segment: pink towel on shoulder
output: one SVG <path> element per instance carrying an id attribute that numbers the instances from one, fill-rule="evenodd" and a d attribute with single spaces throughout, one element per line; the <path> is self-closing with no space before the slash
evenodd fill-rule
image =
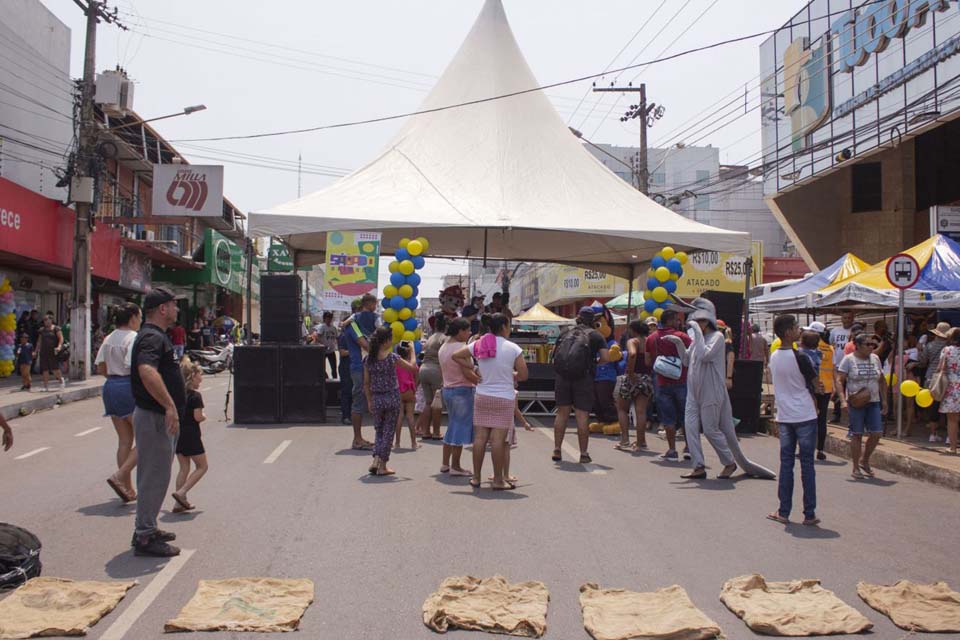
<path id="1" fill-rule="evenodd" d="M 496 335 L 489 333 L 482 336 L 477 343 L 474 349 L 474 352 L 477 359 L 486 359 L 496 357 L 497 349 L 497 344 Z"/>

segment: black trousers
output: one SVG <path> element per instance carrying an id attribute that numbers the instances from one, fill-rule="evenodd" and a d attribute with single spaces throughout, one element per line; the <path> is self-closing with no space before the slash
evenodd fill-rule
<path id="1" fill-rule="evenodd" d="M 817 451 L 823 452 L 827 433 L 827 421 L 829 410 L 829 405 L 832 394 L 816 394 L 817 413 L 818 411 L 817 422 L 818 426 L 817 431 Z"/>

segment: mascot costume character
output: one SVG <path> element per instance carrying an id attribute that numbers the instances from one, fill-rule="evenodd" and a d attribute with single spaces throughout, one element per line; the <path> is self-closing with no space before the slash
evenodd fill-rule
<path id="1" fill-rule="evenodd" d="M 683 362 L 688 368 L 687 387 L 688 391 L 685 414 L 686 439 L 695 469 L 682 477 L 696 479 L 706 478 L 705 461 L 700 436 L 701 431 L 713 447 L 724 466 L 719 478 L 729 479 L 739 465 L 747 475 L 759 478 L 771 479 L 776 476 L 772 471 L 749 460 L 742 451 L 736 435 L 731 402 L 725 383 L 725 335 L 717 329 L 716 306 L 706 298 L 696 298 L 693 303 L 677 310 L 690 311 L 688 334 L 693 342 L 688 349 L 678 336 L 666 336 L 676 347 Z"/>
<path id="2" fill-rule="evenodd" d="M 462 288 L 458 285 L 452 285 L 439 292 L 440 312 L 449 320 L 458 317 L 465 303 L 464 294 Z M 435 319 L 431 316 L 430 321 L 431 329 L 435 329 Z"/>
<path id="3" fill-rule="evenodd" d="M 602 362 L 597 364 L 594 382 L 594 389 L 595 395 L 593 411 L 599 421 L 590 425 L 592 432 L 610 435 L 618 435 L 620 431 L 617 409 L 614 397 L 614 393 L 617 377 L 621 372 L 623 365 L 622 359 L 610 362 Z M 592 306 L 596 319 L 594 327 L 603 337 L 608 349 L 618 348 L 610 352 L 615 354 L 619 348 L 614 337 L 614 321 L 612 313 L 605 305 Z"/>

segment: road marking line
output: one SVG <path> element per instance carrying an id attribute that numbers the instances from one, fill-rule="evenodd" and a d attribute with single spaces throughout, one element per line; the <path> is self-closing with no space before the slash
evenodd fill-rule
<path id="1" fill-rule="evenodd" d="M 292 442 L 292 440 L 284 440 L 263 462 L 263 464 L 270 464 L 274 463 Z"/>
<path id="2" fill-rule="evenodd" d="M 101 429 L 101 427 L 95 427 L 75 434 L 74 433 L 74 437 L 81 437 L 97 431 Z"/>
<path id="3" fill-rule="evenodd" d="M 561 447 L 561 451 L 574 461 L 579 461 L 580 453 L 578 448 L 576 448 L 568 442 L 564 441 Z M 591 474 L 594 475 L 606 475 L 607 471 L 591 463 L 581 465 Z M 540 426 L 537 430 L 549 439 L 552 444 L 554 441 L 554 433 L 553 429 Z M 535 424 L 540 424 L 539 421 L 534 420 Z M 573 432 L 576 433 L 576 428 Z"/>
<path id="4" fill-rule="evenodd" d="M 100 638 L 104 640 L 121 640 L 143 613 L 153 602 L 194 553 L 195 550 L 182 549 L 180 555 L 174 556 L 140 593 L 138 597 L 133 601 L 104 633 Z"/>
<path id="5" fill-rule="evenodd" d="M 16 460 L 20 460 L 25 459 L 40 453 L 51 448 L 49 447 L 43 447 L 36 449 L 21 455 L 14 458 Z"/>

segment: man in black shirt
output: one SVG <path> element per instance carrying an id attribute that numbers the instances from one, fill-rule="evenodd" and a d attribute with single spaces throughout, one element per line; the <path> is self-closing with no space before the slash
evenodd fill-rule
<path id="1" fill-rule="evenodd" d="M 165 332 L 176 322 L 178 310 L 174 294 L 164 287 L 157 287 L 146 295 L 143 306 L 145 320 L 133 346 L 131 360 L 131 384 L 136 406 L 133 416 L 135 440 L 138 453 L 137 484 L 138 496 L 133 544 L 135 555 L 166 557 L 178 555 L 181 550 L 167 543 L 175 539 L 175 535 L 157 528 L 157 518 L 169 485 L 180 420 L 186 401 L 186 390 L 172 343 Z"/>
<path id="2" fill-rule="evenodd" d="M 480 329 L 480 315 L 484 310 L 483 300 L 485 296 L 481 295 L 474 295 L 471 299 L 470 304 L 464 307 L 461 312 L 461 316 L 470 322 L 472 335 L 478 334 Z"/>

